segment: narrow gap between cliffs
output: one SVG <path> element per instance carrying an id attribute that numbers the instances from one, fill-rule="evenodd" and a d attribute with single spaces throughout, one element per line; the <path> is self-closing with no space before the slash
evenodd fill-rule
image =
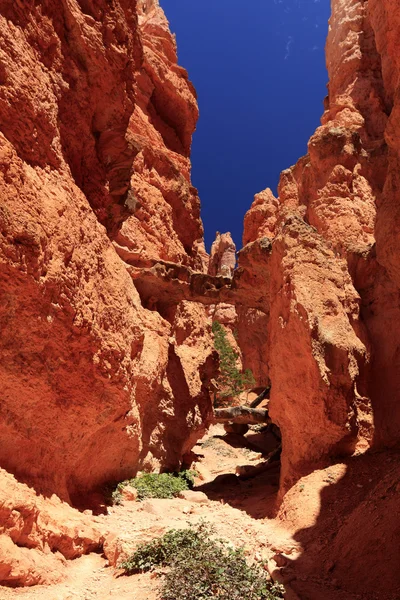
<path id="1" fill-rule="evenodd" d="M 226 418 L 226 422 L 213 424 L 206 434 L 191 451 L 191 466 L 198 474 L 195 490 L 205 493 L 210 500 L 216 500 L 246 512 L 250 516 L 257 519 L 273 516 L 276 505 L 276 498 L 279 488 L 281 445 L 281 437 L 279 428 L 271 422 L 247 424 L 231 422 Z M 235 407 L 239 409 L 250 408 L 268 413 L 269 389 L 257 388 L 245 394 L 247 401 L 245 405 Z M 247 420 L 244 415 L 241 420 Z"/>

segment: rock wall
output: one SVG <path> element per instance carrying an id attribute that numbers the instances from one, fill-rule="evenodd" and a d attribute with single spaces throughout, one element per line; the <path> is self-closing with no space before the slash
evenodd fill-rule
<path id="1" fill-rule="evenodd" d="M 236 246 L 232 239 L 230 232 L 221 234 L 217 231 L 216 237 L 212 245 L 211 250 L 208 267 L 208 272 L 211 276 L 218 277 L 225 277 L 232 278 L 233 273 L 236 265 Z M 234 332 L 237 327 L 237 312 L 234 304 L 222 303 L 218 303 L 209 307 L 208 311 L 213 321 L 217 321 L 226 327 L 227 331 Z M 233 337 L 233 342 L 236 347 L 236 342 Z M 230 336 L 231 340 L 233 336 Z"/>
<path id="2" fill-rule="evenodd" d="M 0 474 L 0 584 L 12 587 L 57 583 L 63 579 L 66 561 L 88 553 L 100 551 L 105 540 L 106 532 L 101 531 L 101 527 L 91 516 L 85 515 L 61 501 L 54 495 L 50 498 L 45 498 L 36 494 L 34 489 L 18 482 L 13 476 L 1 469 Z"/>
<path id="3" fill-rule="evenodd" d="M 182 264 L 199 271 L 207 271 L 208 260 L 203 241 L 203 229 L 200 217 L 200 202 L 197 191 L 190 183 L 190 148 L 192 135 L 198 118 L 198 109 L 195 91 L 185 70 L 177 65 L 176 45 L 163 12 L 156 2 L 139 2 L 139 21 L 143 53 L 141 69 L 136 73 L 135 108 L 131 116 L 127 136 L 128 142 L 134 150 L 133 171 L 130 191 L 125 202 L 129 204 L 131 215 L 125 220 L 115 238 L 114 245 L 119 255 L 130 264 L 142 264 L 147 260 L 163 260 Z"/>
<path id="4" fill-rule="evenodd" d="M 222 302 L 215 305 L 211 305 L 208 312 L 213 321 L 218 321 L 225 327 L 231 345 L 239 355 L 240 364 L 243 369 L 250 369 L 255 379 L 254 387 L 266 387 L 269 383 L 269 373 L 268 346 L 266 334 L 268 323 L 268 316 L 261 310 L 254 307 L 250 289 L 240 281 L 236 286 L 237 274 L 240 278 L 240 269 L 235 271 L 236 263 L 236 247 L 229 232 L 222 234 L 218 232 L 212 245 L 209 262 L 208 273 L 213 276 L 234 278 L 229 282 L 231 289 L 230 303 Z M 243 290 L 243 297 L 240 296 Z"/>
<path id="5" fill-rule="evenodd" d="M 207 385 L 214 371 L 211 336 L 203 307 L 187 302 L 156 306 L 154 299 L 144 306 L 126 267 L 160 259 L 178 262 L 201 272 L 207 268 L 197 192 L 190 182 L 190 144 L 198 113 L 195 93 L 185 71 L 177 65 L 175 41 L 157 1 L 47 0 L 40 3 L 0 0 L 0 326 L 0 437 L 0 466 L 45 493 L 56 493 L 65 500 L 75 500 L 107 480 L 121 480 L 141 468 L 175 468 L 206 425 L 211 406 Z"/>
<path id="6" fill-rule="evenodd" d="M 57 581 L 61 562 L 101 546 L 104 537 L 70 507 L 45 497 L 55 493 L 63 500 L 82 503 L 85 496 L 108 480 L 121 480 L 141 469 L 175 469 L 207 426 L 211 410 L 209 384 L 216 371 L 207 305 L 217 305 L 218 318 L 238 330 L 244 368 L 251 368 L 259 386 L 272 382 L 270 413 L 283 434 L 282 493 L 302 475 L 339 454 L 394 445 L 399 441 L 400 338 L 399 201 L 399 67 L 400 0 L 333 0 L 327 50 L 330 85 L 321 124 L 309 141 L 308 154 L 282 173 L 277 199 L 269 189 L 257 195 L 247 215 L 239 266 L 233 274 L 235 251 L 228 236 L 220 236 L 210 262 L 204 247 L 198 195 L 190 180 L 190 145 L 198 114 L 195 92 L 184 69 L 177 65 L 176 44 L 157 0 L 45 0 L 41 2 L 0 0 L 0 437 L 0 467 L 5 492 L 0 513 L 0 581 L 15 585 Z M 61 507 L 72 521 L 57 531 L 52 519 L 61 520 Z"/>
<path id="7" fill-rule="evenodd" d="M 269 318 L 265 333 L 272 385 L 270 409 L 283 434 L 282 489 L 286 489 L 303 473 L 333 455 L 351 453 L 357 448 L 391 446 L 399 441 L 399 371 L 396 366 L 400 350 L 399 277 L 397 244 L 399 153 L 397 90 L 398 72 L 397 40 L 399 32 L 398 1 L 333 0 L 327 47 L 329 90 L 321 125 L 309 141 L 308 154 L 281 175 L 278 199 L 268 190 L 258 194 L 245 218 L 244 245 L 238 267 L 249 271 L 248 278 L 258 270 L 269 272 L 263 284 Z M 263 254 L 255 252 L 254 240 L 270 242 L 270 251 Z"/>

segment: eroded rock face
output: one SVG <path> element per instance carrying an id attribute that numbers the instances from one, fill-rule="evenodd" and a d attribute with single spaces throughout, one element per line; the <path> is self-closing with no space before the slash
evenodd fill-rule
<path id="1" fill-rule="evenodd" d="M 185 71 L 177 65 L 175 43 L 157 1 L 47 0 L 40 3 L 0 0 L 0 438 L 0 466 L 47 496 L 41 496 L 3 471 L 0 522 L 0 582 L 18 585 L 57 581 L 62 575 L 62 561 L 100 547 L 104 538 L 86 519 L 50 494 L 75 502 L 108 480 L 123 480 L 139 469 L 176 468 L 207 425 L 211 409 L 209 383 L 216 371 L 206 305 L 217 305 L 215 316 L 232 330 L 237 327 L 244 368 L 251 368 L 260 386 L 272 382 L 270 410 L 283 435 L 282 493 L 301 475 L 338 454 L 350 454 L 357 448 L 397 444 L 400 430 L 398 357 L 400 353 L 398 195 L 399 162 L 398 39 L 399 0 L 334 0 L 327 51 L 330 85 L 321 126 L 310 139 L 307 156 L 282 173 L 277 199 L 269 189 L 259 193 L 245 219 L 244 246 L 235 273 L 235 247 L 227 234 L 218 237 L 210 262 L 204 248 L 197 191 L 190 184 L 190 142 L 198 114 L 195 93 Z"/>
<path id="2" fill-rule="evenodd" d="M 168 259 L 204 273 L 207 259 L 204 248 L 197 193 L 190 183 L 190 144 L 198 113 L 194 90 L 185 71 L 176 65 L 176 48 L 163 13 L 156 1 L 134 3 L 126 0 L 107 2 L 49 0 L 34 4 L 0 2 L 0 114 L 1 126 L 0 149 L 0 383 L 1 391 L 0 426 L 0 465 L 37 489 L 73 501 L 108 480 L 122 480 L 140 468 L 176 468 L 192 442 L 204 429 L 211 407 L 207 384 L 213 372 L 212 340 L 202 307 L 178 301 L 174 305 L 144 308 L 127 267 L 140 259 Z"/>
<path id="3" fill-rule="evenodd" d="M 263 286 L 269 314 L 266 350 L 272 384 L 270 409 L 283 434 L 283 459 L 282 488 L 287 489 L 299 474 L 332 455 L 353 452 L 355 447 L 391 445 L 398 441 L 400 412 L 397 408 L 399 391 L 398 370 L 394 368 L 399 350 L 399 334 L 397 221 L 398 155 L 400 148 L 396 99 L 398 62 L 397 41 L 399 26 L 397 21 L 398 1 L 334 0 L 327 45 L 327 62 L 329 73 L 329 92 L 321 125 L 310 139 L 307 155 L 281 174 L 278 199 L 268 190 L 257 195 L 245 219 L 244 249 L 240 254 L 239 267 L 249 271 L 241 280 L 248 281 L 264 268 L 270 278 L 258 277 L 259 285 Z M 257 254 L 251 244 L 262 239 L 271 240 L 270 255 Z"/>
<path id="4" fill-rule="evenodd" d="M 65 561 L 102 548 L 105 535 L 89 516 L 84 515 L 62 502 L 54 495 L 50 498 L 39 497 L 33 489 L 16 481 L 13 476 L 0 469 L 0 582 L 13 587 L 23 585 L 28 586 L 55 583 L 63 579 Z"/>
<path id="5" fill-rule="evenodd" d="M 216 237 L 212 245 L 211 250 L 208 268 L 209 276 L 218 277 L 231 278 L 233 274 L 236 264 L 236 246 L 232 239 L 230 232 L 221 234 L 217 231 Z M 232 333 L 237 326 L 237 312 L 234 303 L 219 303 L 211 306 L 209 311 L 213 321 L 217 321 L 228 328 Z"/>
<path id="6" fill-rule="evenodd" d="M 140 2 L 138 6 L 143 58 L 140 70 L 136 73 L 135 108 L 131 116 L 127 138 L 134 150 L 133 173 L 127 200 L 132 214 L 124 222 L 115 239 L 115 247 L 120 256 L 131 264 L 148 259 L 160 259 L 185 265 L 199 271 L 206 271 L 208 260 L 203 241 L 203 229 L 200 217 L 200 202 L 196 189 L 191 185 L 189 156 L 192 135 L 198 118 L 198 109 L 195 91 L 185 70 L 177 65 L 176 42 L 169 30 L 168 23 L 157 2 Z"/>
<path id="7" fill-rule="evenodd" d="M 229 232 L 221 234 L 217 231 L 216 238 L 212 245 L 208 269 L 208 273 L 213 276 L 223 276 L 228 277 L 232 275 L 236 265 L 236 247 Z"/>

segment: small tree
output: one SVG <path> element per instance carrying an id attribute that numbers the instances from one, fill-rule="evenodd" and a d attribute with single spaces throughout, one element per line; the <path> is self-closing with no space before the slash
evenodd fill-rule
<path id="1" fill-rule="evenodd" d="M 249 368 L 243 372 L 238 369 L 237 364 L 239 355 L 232 347 L 228 340 L 226 332 L 224 328 L 218 321 L 214 321 L 212 325 L 212 329 L 214 336 L 214 345 L 219 355 L 220 365 L 220 374 L 217 380 L 220 390 L 219 394 L 220 398 L 226 398 L 231 397 L 236 398 L 245 390 L 254 386 L 255 380 L 252 372 Z"/>

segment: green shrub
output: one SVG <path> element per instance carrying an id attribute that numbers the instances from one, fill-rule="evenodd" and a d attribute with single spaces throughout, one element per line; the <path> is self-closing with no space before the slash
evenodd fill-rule
<path id="1" fill-rule="evenodd" d="M 164 499 L 176 497 L 181 491 L 193 488 L 195 471 L 183 471 L 179 473 L 145 473 L 135 478 L 124 481 L 118 484 L 112 495 L 112 500 L 114 504 L 120 504 L 122 497 L 122 491 L 124 487 L 128 485 L 137 489 L 138 493 L 138 500 L 143 500 L 147 498 L 164 498 Z"/>
<path id="2" fill-rule="evenodd" d="M 218 321 L 214 321 L 212 325 L 212 329 L 214 336 L 214 345 L 219 355 L 220 367 L 220 374 L 217 380 L 220 389 L 219 394 L 220 398 L 224 398 L 231 397 L 236 398 L 244 391 L 254 386 L 255 380 L 252 372 L 249 368 L 242 372 L 237 368 L 238 353 L 234 351 L 228 340 L 226 332 L 224 328 Z"/>
<path id="3" fill-rule="evenodd" d="M 132 556 L 128 560 L 121 564 L 121 567 L 129 574 L 140 571 L 147 571 L 156 566 L 165 566 L 170 564 L 173 560 L 181 554 L 185 555 L 192 552 L 198 545 L 202 546 L 206 540 L 208 535 L 208 530 L 202 523 L 196 530 L 193 526 L 187 529 L 174 530 L 170 530 L 162 537 L 140 545 Z"/>
<path id="4" fill-rule="evenodd" d="M 195 527 L 179 530 L 170 530 L 163 537 L 139 546 L 133 555 L 120 566 L 129 574 L 140 571 L 147 571 L 157 566 L 170 567 L 161 585 L 160 600 L 205 600 L 211 598 L 222 600 L 274 600 L 283 598 L 284 587 L 267 581 L 265 572 L 260 563 L 249 565 L 246 561 L 243 549 L 232 549 L 225 541 L 212 539 L 213 529 L 205 523 L 201 523 Z"/>

